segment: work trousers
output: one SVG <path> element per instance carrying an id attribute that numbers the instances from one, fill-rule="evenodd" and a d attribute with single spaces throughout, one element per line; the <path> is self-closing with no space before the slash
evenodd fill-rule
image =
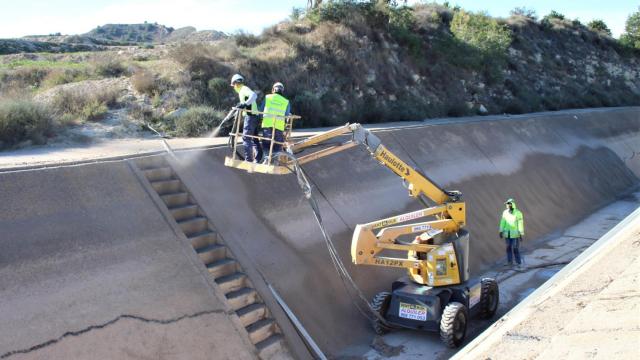
<path id="1" fill-rule="evenodd" d="M 505 238 L 506 245 L 506 249 L 508 261 L 510 263 L 514 262 L 513 261 L 513 257 L 515 256 L 515 260 L 517 264 L 521 264 L 521 258 L 519 250 L 520 240 L 520 238 Z"/>
<path id="2" fill-rule="evenodd" d="M 245 160 L 249 162 L 254 162 L 254 148 L 256 152 L 256 160 L 261 161 L 263 154 L 259 139 L 255 138 L 252 138 L 246 135 L 257 136 L 258 134 L 258 117 L 251 115 L 244 115 L 243 132 L 243 140 Z"/>
<path id="3" fill-rule="evenodd" d="M 262 142 L 263 152 L 269 152 L 271 143 L 272 132 L 274 132 L 274 138 L 275 142 L 274 143 L 272 155 L 282 150 L 282 146 L 276 142 L 284 142 L 284 136 L 283 131 L 277 129 L 269 128 L 263 128 L 263 137 L 268 139 L 263 139 Z"/>

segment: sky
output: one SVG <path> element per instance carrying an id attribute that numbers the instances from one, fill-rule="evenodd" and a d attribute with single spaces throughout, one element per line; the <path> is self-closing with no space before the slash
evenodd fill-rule
<path id="1" fill-rule="evenodd" d="M 0 38 L 13 38 L 27 35 L 56 33 L 69 34 L 79 34 L 87 32 L 99 25 L 110 23 L 133 23 L 154 22 L 176 28 L 187 26 L 193 26 L 200 30 L 217 30 L 231 33 L 240 30 L 255 33 L 288 17 L 293 7 L 305 7 L 308 0 L 110 0 L 0 0 Z M 583 24 L 595 18 L 603 19 L 611 29 L 615 38 L 623 33 L 627 16 L 639 8 L 640 0 L 611 0 L 607 2 L 600 0 L 540 0 L 527 2 L 503 0 L 482 1 L 472 0 L 451 0 L 450 5 L 459 5 L 466 10 L 479 11 L 487 11 L 491 16 L 507 17 L 511 9 L 522 6 L 535 10 L 540 17 L 555 9 L 571 19 L 578 18 Z M 420 0 L 409 0 L 409 3 L 416 3 Z"/>

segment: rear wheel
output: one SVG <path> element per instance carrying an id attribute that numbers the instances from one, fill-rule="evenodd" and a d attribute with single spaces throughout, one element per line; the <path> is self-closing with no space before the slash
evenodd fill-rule
<path id="1" fill-rule="evenodd" d="M 375 312 L 378 316 L 373 320 L 372 324 L 375 334 L 382 335 L 388 333 L 391 329 L 386 325 L 382 322 L 380 318 L 384 318 L 384 316 L 389 306 L 391 298 L 391 292 L 380 292 L 373 297 L 371 304 L 371 310 Z"/>
<path id="2" fill-rule="evenodd" d="M 491 278 L 484 278 L 481 282 L 481 295 L 480 304 L 481 308 L 480 312 L 480 316 L 485 319 L 488 319 L 494 316 L 497 310 L 499 302 L 499 290 L 498 285 L 495 279 Z"/>
<path id="3" fill-rule="evenodd" d="M 453 348 L 459 347 L 463 342 L 466 335 L 468 313 L 467 309 L 463 304 L 456 302 L 451 302 L 444 309 L 440 323 L 440 335 L 441 339 L 448 347 Z"/>

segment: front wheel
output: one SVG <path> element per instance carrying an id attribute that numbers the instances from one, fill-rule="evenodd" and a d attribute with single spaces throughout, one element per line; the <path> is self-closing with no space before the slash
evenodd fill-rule
<path id="1" fill-rule="evenodd" d="M 468 313 L 467 309 L 463 304 L 456 302 L 451 302 L 444 309 L 440 323 L 440 335 L 441 339 L 448 347 L 453 348 L 459 347 L 463 342 L 466 335 Z"/>
<path id="2" fill-rule="evenodd" d="M 391 292 L 381 292 L 375 295 L 370 305 L 371 306 L 371 310 L 375 312 L 377 316 L 373 321 L 372 324 L 375 333 L 379 335 L 383 335 L 387 333 L 391 330 L 380 318 L 384 318 L 385 313 L 388 308 L 391 298 Z"/>

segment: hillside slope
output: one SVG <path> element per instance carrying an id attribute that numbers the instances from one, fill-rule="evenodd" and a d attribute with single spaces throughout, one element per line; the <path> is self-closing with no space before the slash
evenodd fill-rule
<path id="1" fill-rule="evenodd" d="M 223 79 L 238 71 L 247 77 L 251 86 L 267 91 L 275 80 L 284 82 L 295 111 L 305 117 L 304 126 L 335 125 L 349 121 L 372 122 L 490 113 L 518 113 L 569 108 L 628 105 L 640 104 L 640 53 L 621 48 L 616 40 L 591 30 L 581 24 L 561 19 L 552 19 L 541 22 L 522 16 L 501 20 L 433 4 L 381 10 L 370 4 L 356 3 L 333 3 L 299 20 L 284 22 L 266 30 L 261 36 L 236 35 L 234 39 L 208 48 L 182 47 L 175 58 L 191 71 L 194 88 L 201 84 L 202 99 L 213 99 L 217 96 L 206 84 Z M 490 44 L 494 35 L 503 37 L 503 43 Z"/>
<path id="2" fill-rule="evenodd" d="M 349 122 L 369 123 L 484 114 L 512 114 L 562 109 L 640 105 L 640 53 L 605 34 L 557 14 L 539 20 L 521 15 L 500 19 L 432 3 L 405 7 L 386 6 L 382 2 L 346 1 L 329 2 L 303 16 L 274 25 L 258 36 L 241 32 L 230 36 L 216 31 L 197 31 L 192 27 L 176 29 L 154 24 L 106 25 L 84 35 L 32 37 L 59 47 L 74 45 L 103 50 L 99 52 L 64 54 L 17 54 L 0 57 L 0 101 L 0 122 L 12 125 L 0 131 L 0 141 L 11 147 L 28 138 L 40 144 L 52 133 L 49 125 L 94 122 L 116 117 L 124 123 L 152 123 L 159 130 L 178 136 L 196 136 L 208 133 L 237 101 L 237 95 L 229 86 L 229 79 L 234 72 L 243 74 L 251 88 L 257 91 L 261 102 L 273 83 L 279 80 L 285 84 L 285 94 L 292 102 L 292 111 L 303 118 L 294 127 L 336 126 Z M 116 82 L 129 84 L 126 91 L 97 87 L 91 94 L 80 91 L 85 81 L 98 82 L 109 78 L 123 78 Z M 42 131 L 31 131 L 37 121 L 24 119 L 34 108 L 45 126 Z M 15 100 L 51 98 L 44 108 Z M 20 39 L 27 51 L 46 51 Z M 126 46 L 112 46 L 123 42 L 136 41 Z"/>

